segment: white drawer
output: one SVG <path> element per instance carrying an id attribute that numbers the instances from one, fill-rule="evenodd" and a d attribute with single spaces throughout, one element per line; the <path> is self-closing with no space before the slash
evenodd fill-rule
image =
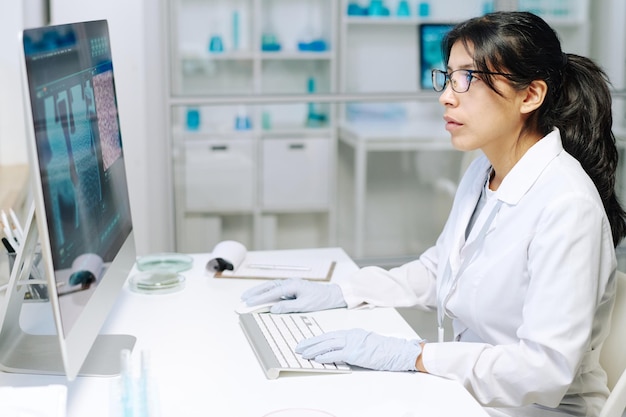
<path id="1" fill-rule="evenodd" d="M 255 195 L 254 191 L 255 179 L 255 160 L 254 141 L 249 139 L 229 139 L 227 140 L 210 140 L 195 143 L 191 142 L 185 143 L 185 164 L 186 210 L 191 211 L 224 210 L 251 210 L 254 206 Z"/>
<path id="2" fill-rule="evenodd" d="M 319 139 L 313 138 L 303 138 L 299 139 L 264 139 L 262 143 L 262 169 L 261 206 L 266 209 L 326 209 L 329 204 L 329 180 L 332 168 L 331 163 L 330 141 L 326 138 Z"/>

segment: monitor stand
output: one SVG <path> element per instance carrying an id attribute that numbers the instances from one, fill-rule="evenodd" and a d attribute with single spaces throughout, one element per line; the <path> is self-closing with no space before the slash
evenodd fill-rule
<path id="1" fill-rule="evenodd" d="M 38 243 L 38 231 L 35 215 L 34 205 L 32 205 L 28 215 L 24 230 L 24 240 L 16 255 L 5 294 L 0 294 L 0 300 L 5 297 L 0 306 L 0 371 L 16 373 L 66 375 L 60 345 L 59 333 L 50 335 L 29 334 L 22 329 L 20 322 L 20 315 L 27 287 L 33 282 L 29 282 Z M 133 335 L 98 335 L 78 375 L 83 376 L 112 376 L 119 375 L 121 370 L 120 351 L 133 349 L 136 339 Z M 47 276 L 47 284 L 54 283 L 54 277 Z M 53 315 L 50 304 L 46 302 L 48 314 Z M 56 297 L 56 291 L 48 291 L 50 297 Z M 56 332 L 61 331 L 57 326 Z"/>

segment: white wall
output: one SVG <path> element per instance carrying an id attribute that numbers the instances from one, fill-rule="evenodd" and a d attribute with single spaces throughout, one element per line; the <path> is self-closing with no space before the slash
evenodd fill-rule
<path id="1" fill-rule="evenodd" d="M 19 44 L 18 34 L 24 26 L 24 7 L 21 1 L 11 1 L 3 4 L 0 19 L 0 50 L 4 52 L 0 56 L 0 100 L 0 164 L 26 163 L 26 144 L 24 130 L 23 103 L 21 99 L 21 92 Z"/>
<path id="2" fill-rule="evenodd" d="M 0 164 L 21 164 L 27 162 L 27 151 L 24 124 L 24 115 L 20 66 L 19 32 L 24 28 L 45 25 L 46 17 L 45 0 L 20 0 L 5 2 L 2 6 L 0 16 L 0 61 L 0 106 Z"/>
<path id="3" fill-rule="evenodd" d="M 591 57 L 604 68 L 614 88 L 618 90 L 626 90 L 626 24 L 626 3 L 622 0 L 594 0 L 591 5 L 592 32 Z M 614 118 L 614 126 L 616 126 L 616 136 L 621 137 L 626 127 L 626 104 L 624 98 L 613 100 Z M 626 177 L 621 180 L 626 181 Z"/>
<path id="4" fill-rule="evenodd" d="M 626 84 L 626 75 L 624 71 L 626 60 L 626 27 L 624 23 L 626 20 L 626 3 L 622 0 L 593 0 L 590 6 L 590 12 L 592 23 L 591 50 L 591 57 L 603 66 L 612 83 L 616 89 L 623 89 Z"/>
<path id="5" fill-rule="evenodd" d="M 110 33 L 121 126 L 128 174 L 130 198 L 138 252 L 141 254 L 172 250 L 172 222 L 170 190 L 167 140 L 164 131 L 164 95 L 161 47 L 163 41 L 160 20 L 160 2 L 152 0 L 115 0 L 99 1 L 77 0 L 51 0 L 51 23 L 56 24 L 90 20 L 108 19 Z"/>

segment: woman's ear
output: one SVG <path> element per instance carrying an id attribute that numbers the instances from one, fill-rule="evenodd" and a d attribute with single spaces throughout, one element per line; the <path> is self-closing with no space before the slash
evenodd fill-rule
<path id="1" fill-rule="evenodd" d="M 520 108 L 521 112 L 527 114 L 532 112 L 539 108 L 543 102 L 547 93 L 547 85 L 545 81 L 541 80 L 533 80 L 527 88 L 523 90 L 524 95 L 523 98 L 522 103 Z"/>

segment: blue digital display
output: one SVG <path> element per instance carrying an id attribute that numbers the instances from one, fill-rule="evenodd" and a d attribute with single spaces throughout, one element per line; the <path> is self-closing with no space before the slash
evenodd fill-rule
<path id="1" fill-rule="evenodd" d="M 431 70 L 436 69 L 445 70 L 446 64 L 443 60 L 442 45 L 442 41 L 445 36 L 454 26 L 454 24 L 448 23 L 424 23 L 419 26 L 419 49 L 420 65 L 420 87 L 423 89 L 432 89 Z"/>

